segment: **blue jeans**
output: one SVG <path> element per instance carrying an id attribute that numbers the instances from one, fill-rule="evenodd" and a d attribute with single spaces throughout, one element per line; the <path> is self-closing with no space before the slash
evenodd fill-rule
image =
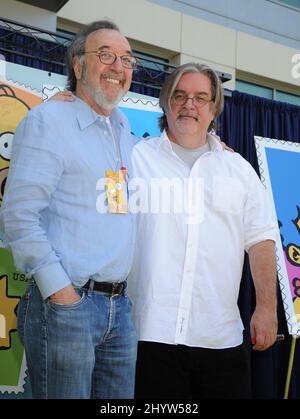
<path id="1" fill-rule="evenodd" d="M 105 293 L 94 291 L 88 291 L 78 288 L 77 292 L 81 295 L 81 300 L 71 305 L 59 305 L 50 301 L 44 302 L 35 283 L 30 283 L 19 304 L 18 311 L 18 330 L 19 336 L 25 348 L 26 359 L 34 398 L 75 398 L 86 399 L 90 398 L 103 399 L 133 398 L 136 357 L 136 334 L 131 315 L 131 304 L 125 290 L 123 294 L 112 296 Z"/>

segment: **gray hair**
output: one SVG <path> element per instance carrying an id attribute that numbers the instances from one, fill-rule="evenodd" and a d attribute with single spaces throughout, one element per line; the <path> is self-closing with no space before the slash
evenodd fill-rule
<path id="1" fill-rule="evenodd" d="M 78 56 L 79 58 L 83 56 L 85 49 L 85 45 L 87 37 L 92 33 L 98 30 L 103 29 L 108 29 L 113 30 L 120 31 L 116 24 L 108 20 L 102 20 L 93 22 L 84 27 L 74 38 L 68 48 L 67 53 L 67 70 L 68 74 L 67 83 L 67 89 L 74 92 L 76 90 L 76 86 L 77 80 L 73 68 L 73 61 L 74 57 Z M 83 64 L 85 60 L 81 60 L 81 64 Z"/>
<path id="2" fill-rule="evenodd" d="M 216 129 L 216 124 L 215 120 L 223 110 L 224 104 L 224 95 L 221 81 L 215 71 L 207 65 L 195 63 L 191 62 L 177 67 L 172 72 L 164 83 L 161 90 L 159 100 L 159 104 L 163 111 L 163 115 L 159 119 L 159 126 L 161 131 L 168 128 L 168 125 L 166 116 L 166 112 L 170 110 L 170 101 L 178 83 L 182 76 L 186 73 L 198 73 L 206 75 L 211 80 L 212 102 L 215 109 L 215 119 L 210 124 L 208 128 L 208 133 Z"/>

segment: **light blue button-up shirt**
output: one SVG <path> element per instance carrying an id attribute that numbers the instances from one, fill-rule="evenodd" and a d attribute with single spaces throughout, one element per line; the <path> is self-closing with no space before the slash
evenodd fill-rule
<path id="1" fill-rule="evenodd" d="M 12 249 L 16 266 L 30 277 L 33 275 L 44 299 L 71 283 L 80 287 L 90 278 L 98 281 L 117 282 L 126 279 L 132 263 L 134 243 L 134 227 L 132 214 L 99 213 L 96 208 L 96 203 L 100 193 L 96 188 L 97 181 L 105 176 L 106 170 L 119 170 L 122 163 L 131 175 L 131 151 L 135 141 L 126 118 L 119 110 L 115 109 L 109 119 L 119 145 L 122 161 L 118 164 L 116 148 L 112 137 L 107 118 L 97 115 L 83 100 L 77 99 L 72 103 L 52 101 L 40 105 L 29 112 L 18 127 L 14 138 L 12 155 L 3 204 L 0 210 L 0 227 L 4 235 L 4 243 Z"/>

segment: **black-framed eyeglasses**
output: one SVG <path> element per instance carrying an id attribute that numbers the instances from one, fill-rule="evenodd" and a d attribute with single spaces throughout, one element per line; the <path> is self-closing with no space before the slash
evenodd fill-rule
<path id="1" fill-rule="evenodd" d="M 85 51 L 84 54 L 94 54 L 98 56 L 99 60 L 102 64 L 111 65 L 115 62 L 118 57 L 120 57 L 122 64 L 124 68 L 133 69 L 135 69 L 137 65 L 137 58 L 129 54 L 124 54 L 126 55 L 119 56 L 114 53 L 110 51 Z"/>
<path id="2" fill-rule="evenodd" d="M 213 101 L 213 99 L 209 99 L 205 97 L 202 95 L 198 94 L 192 97 L 187 95 L 186 93 L 180 92 L 175 92 L 172 97 L 172 101 L 177 105 L 181 106 L 185 105 L 188 100 L 191 99 L 193 103 L 196 108 L 201 108 L 205 106 L 208 103 Z"/>

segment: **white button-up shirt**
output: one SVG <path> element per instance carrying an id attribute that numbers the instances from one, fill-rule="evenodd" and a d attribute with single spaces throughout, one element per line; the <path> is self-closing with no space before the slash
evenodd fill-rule
<path id="1" fill-rule="evenodd" d="M 141 199 L 148 203 L 137 216 L 137 240 L 133 268 L 129 278 L 129 292 L 133 301 L 134 317 L 138 332 L 139 340 L 175 344 L 183 344 L 194 347 L 215 348 L 233 347 L 241 344 L 243 327 L 237 302 L 245 252 L 254 244 L 268 239 L 275 240 L 278 233 L 277 224 L 269 205 L 264 188 L 251 165 L 238 154 L 224 151 L 219 143 L 212 136 L 208 136 L 211 150 L 200 156 L 191 169 L 174 153 L 167 135 L 163 133 L 160 137 L 140 141 L 134 148 L 132 157 L 134 177 L 142 179 L 148 186 L 147 192 L 140 193 Z M 168 193 L 166 185 L 169 181 L 174 187 L 171 194 L 175 205 L 168 211 L 158 200 Z M 161 196 L 152 186 L 161 180 Z M 180 209 L 183 200 L 186 208 Z M 184 192 L 180 192 L 180 183 Z"/>

